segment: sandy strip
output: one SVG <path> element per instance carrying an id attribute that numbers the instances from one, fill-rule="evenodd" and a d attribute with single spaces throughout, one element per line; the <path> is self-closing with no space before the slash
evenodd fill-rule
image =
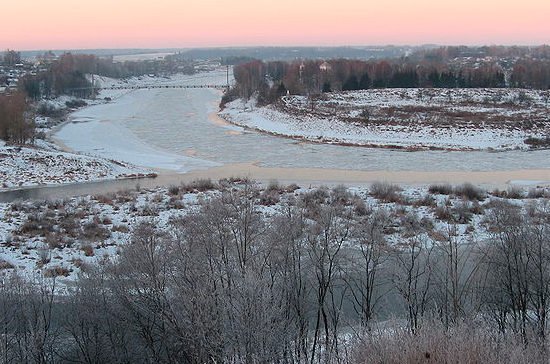
<path id="1" fill-rule="evenodd" d="M 253 180 L 267 181 L 275 179 L 286 182 L 307 183 L 326 183 L 330 184 L 342 183 L 351 185 L 369 183 L 376 181 L 385 181 L 402 184 L 415 184 L 446 183 L 457 184 L 468 182 L 476 184 L 500 186 L 512 183 L 525 186 L 534 185 L 550 184 L 550 170 L 526 170 L 504 171 L 441 171 L 437 172 L 417 171 L 384 171 L 342 170 L 334 169 L 306 168 L 261 167 L 256 165 L 252 162 L 227 165 L 198 171 L 192 171 L 184 175 L 184 180 L 192 180 L 198 178 L 210 178 L 214 180 L 222 178 L 239 177 L 245 176 Z"/>
<path id="2" fill-rule="evenodd" d="M 162 171 L 157 178 L 123 179 L 86 183 L 79 183 L 49 187 L 29 187 L 0 193 L 0 202 L 8 202 L 18 199 L 40 199 L 63 198 L 73 196 L 102 194 L 123 189 L 133 189 L 137 185 L 145 188 L 166 187 L 183 183 L 188 183 L 198 179 L 210 178 L 215 181 L 222 178 L 245 177 L 263 183 L 267 183 L 272 180 L 277 180 L 283 184 L 295 183 L 302 187 L 326 185 L 333 186 L 343 184 L 349 187 L 367 187 L 374 181 L 387 181 L 405 187 L 423 187 L 436 182 L 456 184 L 467 182 L 474 183 L 488 189 L 497 187 L 506 188 L 512 183 L 526 188 L 550 184 L 550 170 L 529 170 L 478 172 L 457 171 L 451 172 L 382 171 L 361 171 L 312 168 L 280 168 L 255 166 L 254 162 L 249 162 L 216 167 L 184 173 L 173 173 L 173 171 Z"/>

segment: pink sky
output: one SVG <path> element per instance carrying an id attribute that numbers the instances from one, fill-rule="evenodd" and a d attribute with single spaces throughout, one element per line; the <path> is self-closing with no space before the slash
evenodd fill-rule
<path id="1" fill-rule="evenodd" d="M 380 0 L 278 0 L 265 1 L 259 0 L 1 0 L 0 49 L 32 50 L 39 49 L 130 48 L 275 45 L 355 45 L 388 44 L 542 44 L 550 44 L 550 0 Z"/>

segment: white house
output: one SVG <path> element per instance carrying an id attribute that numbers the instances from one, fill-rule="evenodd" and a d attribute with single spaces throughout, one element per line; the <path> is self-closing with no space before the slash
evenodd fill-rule
<path id="1" fill-rule="evenodd" d="M 331 65 L 327 62 L 325 60 L 319 67 L 320 70 L 324 72 L 328 72 L 332 70 L 332 69 Z"/>

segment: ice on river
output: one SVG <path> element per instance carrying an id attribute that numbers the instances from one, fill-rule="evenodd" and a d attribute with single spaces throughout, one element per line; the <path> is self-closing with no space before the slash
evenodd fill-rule
<path id="1" fill-rule="evenodd" d="M 70 122 L 53 136 L 73 151 L 100 157 L 122 161 L 146 167 L 179 172 L 209 168 L 220 164 L 171 152 L 156 147 L 137 136 L 148 131 L 146 129 L 140 130 L 136 129 L 136 123 L 149 123 L 151 128 L 155 127 L 156 119 L 146 120 L 138 120 L 141 110 L 146 107 L 155 99 L 156 93 L 149 90 L 137 90 L 121 97 L 112 103 L 97 105 L 85 108 L 73 114 Z"/>

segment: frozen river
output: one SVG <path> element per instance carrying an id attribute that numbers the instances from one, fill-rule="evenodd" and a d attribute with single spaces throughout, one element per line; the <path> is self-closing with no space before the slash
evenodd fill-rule
<path id="1" fill-rule="evenodd" d="M 72 122 L 65 125 L 53 135 L 58 142 L 77 152 L 123 161 L 158 170 L 160 175 L 156 179 L 138 181 L 143 187 L 166 186 L 199 178 L 219 179 L 223 177 L 244 176 L 263 181 L 274 179 L 302 184 L 337 184 L 362 185 L 377 180 L 385 180 L 401 184 L 425 184 L 435 182 L 461 183 L 466 181 L 489 186 L 512 184 L 529 185 L 548 183 L 550 179 L 550 150 L 493 152 L 485 151 L 470 152 L 430 151 L 409 152 L 402 150 L 378 149 L 309 143 L 248 130 L 226 123 L 216 115 L 221 92 L 208 89 L 152 89 L 130 91 L 115 98 L 110 103 L 87 107 L 72 114 Z M 53 187 L 39 187 L 3 193 L 0 200 L 5 201 L 21 198 L 42 198 L 106 192 L 135 186 L 136 180 L 118 180 Z M 189 82 L 204 83 L 205 77 L 212 83 L 224 81 L 225 73 L 220 70 L 212 75 L 191 77 Z M 181 79 L 166 82 L 182 83 Z"/>
<path id="2" fill-rule="evenodd" d="M 221 92 L 208 89 L 156 89 L 152 90 L 137 90 L 126 94 L 108 104 L 88 107 L 73 114 L 73 123 L 69 123 L 53 136 L 74 151 L 130 162 L 141 166 L 159 169 L 165 171 L 182 172 L 241 163 L 249 163 L 259 167 L 308 168 L 372 171 L 415 171 L 420 172 L 545 170 L 550 168 L 550 151 L 462 152 L 440 151 L 424 151 L 410 152 L 403 150 L 375 149 L 311 143 L 278 137 L 244 129 L 225 123 L 215 115 Z"/>

